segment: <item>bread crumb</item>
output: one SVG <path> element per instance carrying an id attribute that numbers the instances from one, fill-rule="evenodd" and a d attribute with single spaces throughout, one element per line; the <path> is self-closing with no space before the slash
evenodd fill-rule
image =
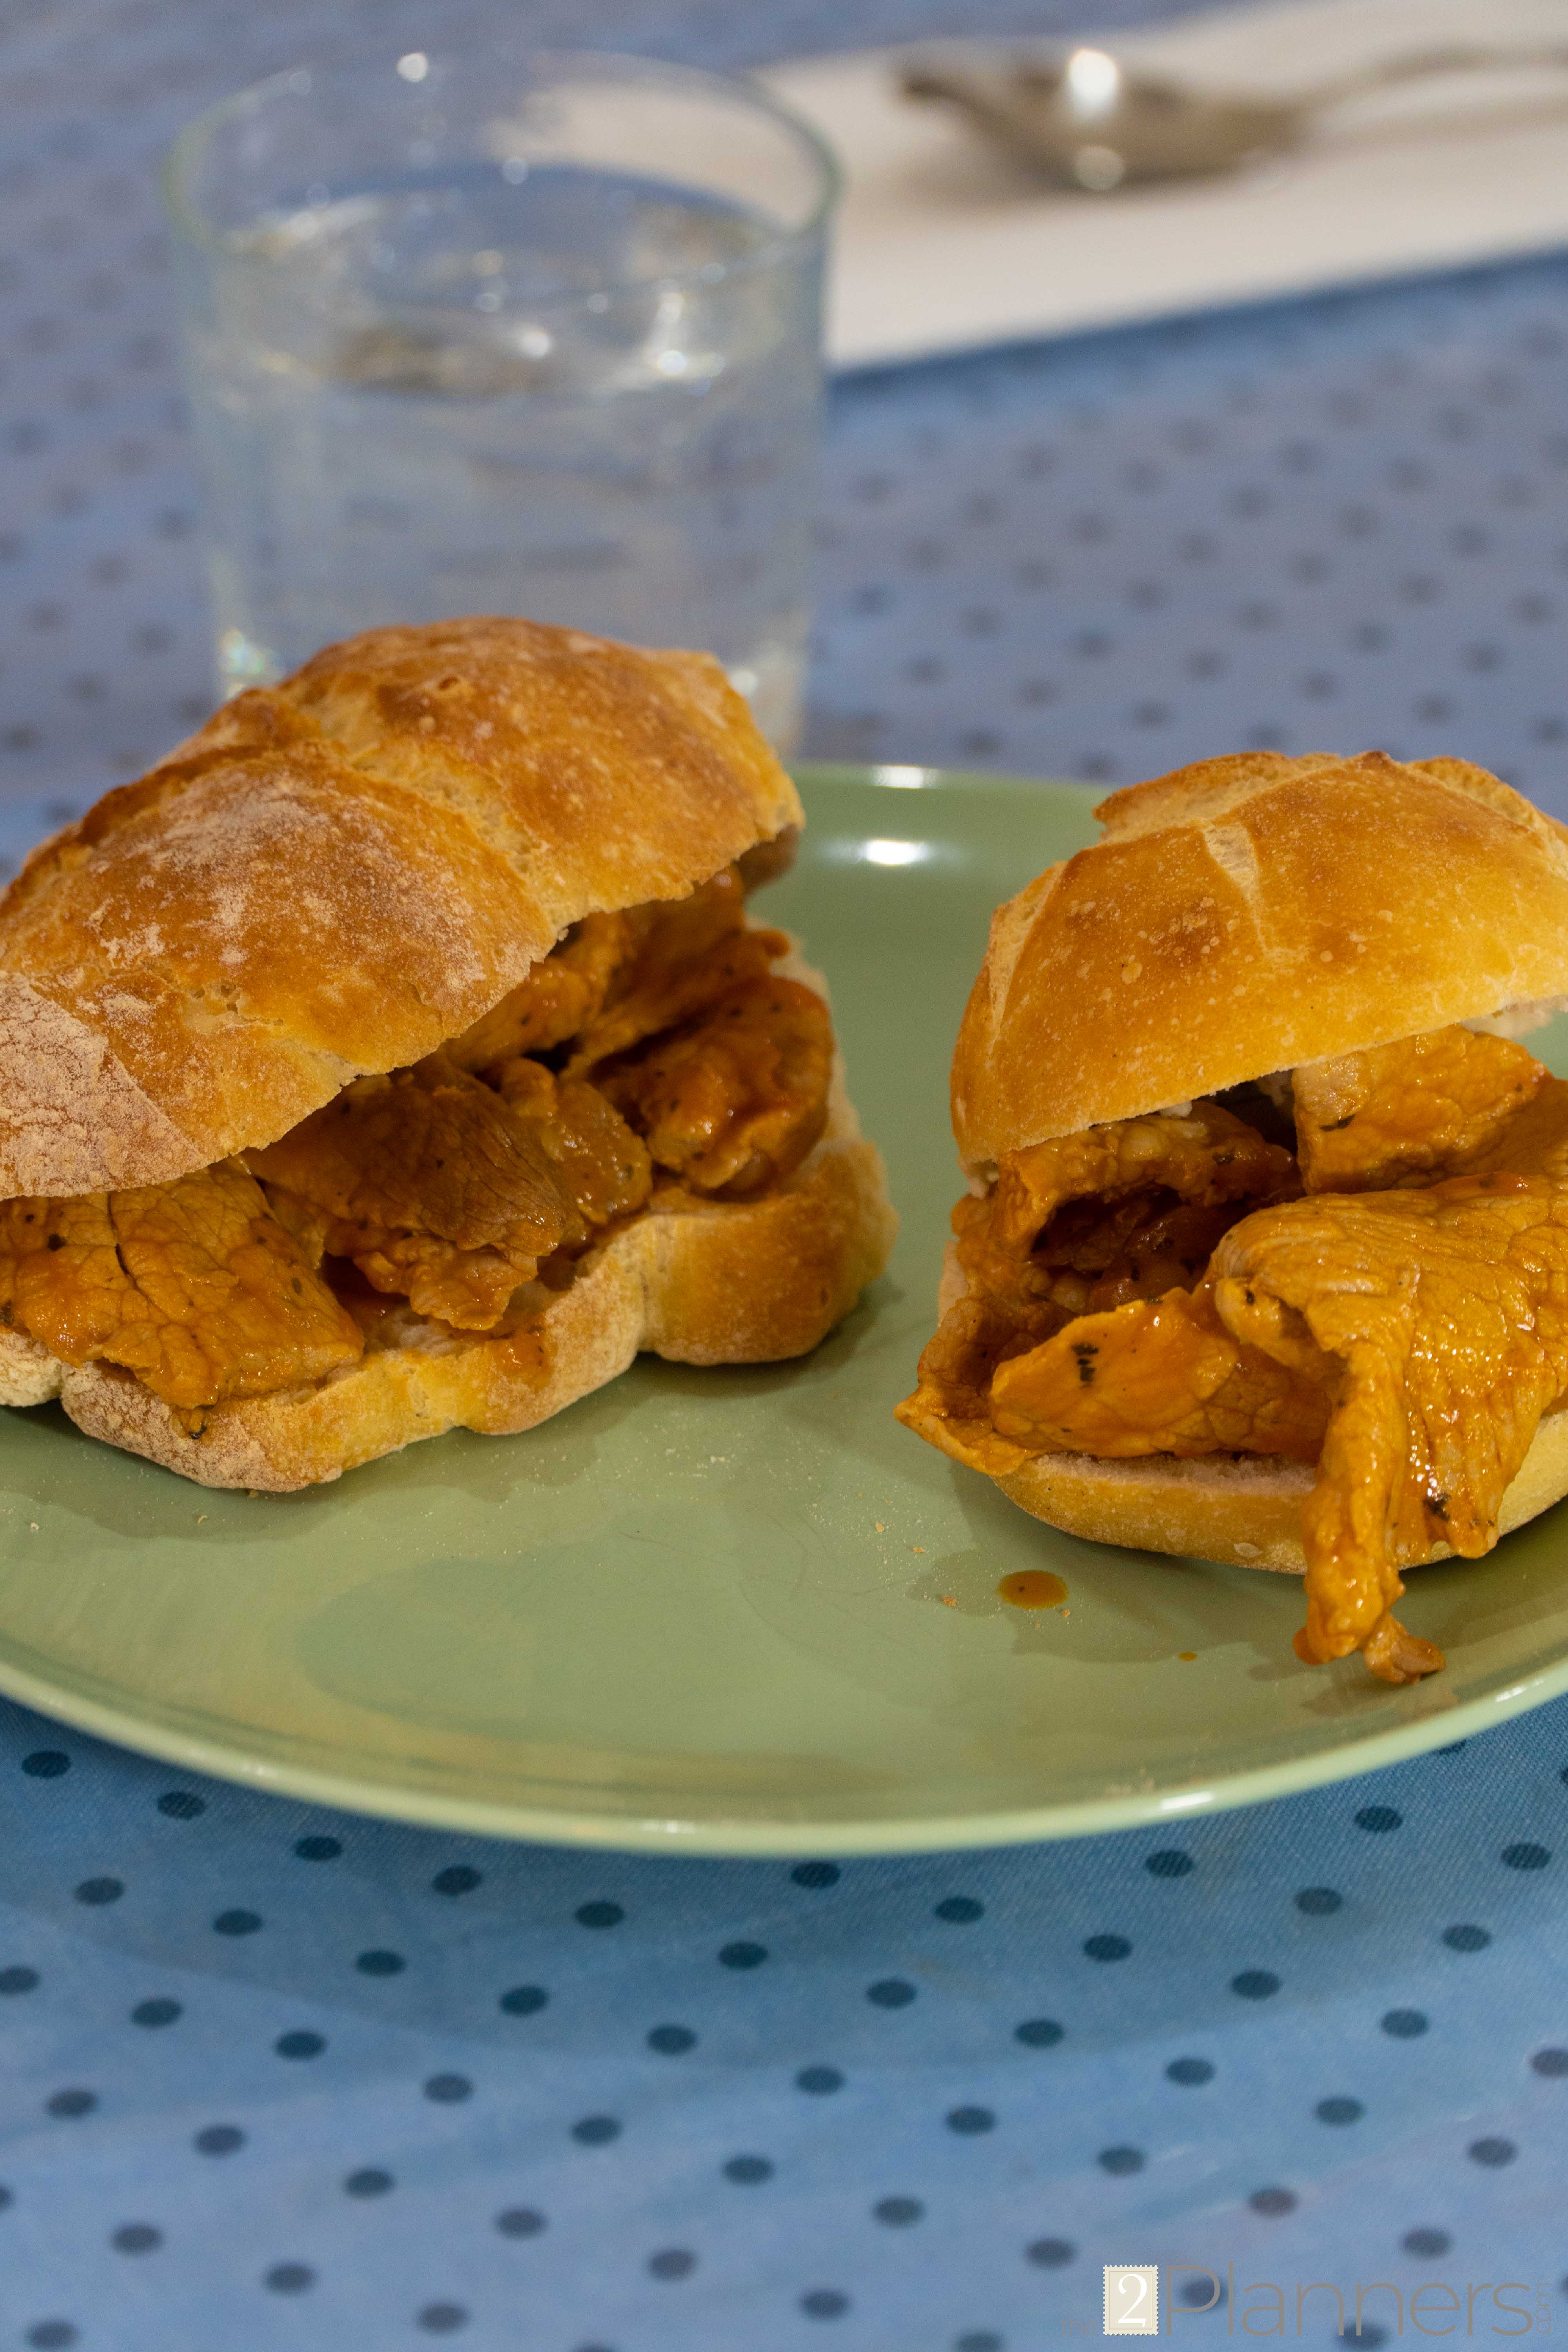
<path id="1" fill-rule="evenodd" d="M 39 1531 L 39 1522 L 29 1522 L 31 1531 Z"/>
<path id="2" fill-rule="evenodd" d="M 952 1608 L 956 1608 L 958 1604 L 957 1595 L 944 1594 L 939 1597 L 942 1605 Z"/>
<path id="3" fill-rule="evenodd" d="M 914 1553 L 918 1555 L 922 1555 L 926 1552 L 926 1548 L 919 1545 L 915 1545 L 910 1548 Z"/>
<path id="4" fill-rule="evenodd" d="M 885 1523 L 879 1521 L 874 1522 L 874 1530 L 879 1534 L 886 1531 Z"/>
<path id="5" fill-rule="evenodd" d="M 198 1526 L 205 1523 L 208 1515 L 205 1513 L 196 1516 L 195 1524 Z"/>

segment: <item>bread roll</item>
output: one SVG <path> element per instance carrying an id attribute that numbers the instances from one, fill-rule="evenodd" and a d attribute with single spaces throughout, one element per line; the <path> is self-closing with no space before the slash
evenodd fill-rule
<path id="1" fill-rule="evenodd" d="M 325 650 L 281 685 L 240 695 L 177 751 L 35 852 L 0 904 L 0 1197 L 64 1197 L 165 1182 L 276 1140 L 358 1076 L 406 1067 L 471 1028 L 584 917 L 683 897 L 802 819 L 795 789 L 715 660 L 703 654 L 642 650 L 521 620 L 481 618 L 372 632 Z M 647 1208 L 576 1261 L 572 1279 L 501 1339 L 394 1317 L 363 1355 L 313 1387 L 219 1403 L 197 1437 L 133 1375 L 110 1363 L 64 1364 L 19 1331 L 0 1331 L 0 1401 L 27 1406 L 57 1395 L 79 1427 L 208 1485 L 288 1490 L 458 1424 L 496 1433 L 529 1428 L 623 1370 L 641 1347 L 695 1363 L 765 1360 L 804 1352 L 820 1339 L 884 1265 L 894 1229 L 879 1155 L 861 1137 L 837 1070 L 822 1139 L 784 1181 L 743 1202 L 702 1199 L 666 1182 Z M 777 968 L 825 993 L 821 978 L 789 960 Z"/>
<path id="2" fill-rule="evenodd" d="M 1174 1106 L 1310 1062 L 1568 997 L 1568 830 L 1482 769 L 1446 757 L 1407 764 L 1375 751 L 1351 758 L 1260 751 L 1217 758 L 1112 794 L 1098 807 L 1101 841 L 1047 870 L 997 911 L 952 1056 L 951 1116 L 962 1165 L 984 1189 L 1002 1154 Z M 1300 1509 L 1315 1471 L 1269 1455 L 1152 1455 L 1119 1460 L 1045 1452 L 995 1475 L 999 1489 L 1029 1513 L 1072 1534 L 1130 1547 L 1302 1572 Z M 1545 1417 L 1500 1509 L 1504 1532 L 1568 1495 L 1568 1412 Z M 943 1445 L 942 1423 L 914 1397 L 900 1412 L 910 1427 Z M 963 1278 L 950 1248 L 938 1315 L 963 1295 Z"/>
<path id="3" fill-rule="evenodd" d="M 1011 1150 L 1206 1095 L 1263 1075 L 1568 992 L 1568 831 L 1481 769 L 1449 759 L 1405 765 L 1377 751 L 1349 759 L 1260 751 L 1215 759 L 1113 794 L 1099 807 L 1104 839 L 1043 874 L 997 912 L 956 1045 L 952 1076 L 952 1126 L 964 1168 L 975 1171 Z"/>

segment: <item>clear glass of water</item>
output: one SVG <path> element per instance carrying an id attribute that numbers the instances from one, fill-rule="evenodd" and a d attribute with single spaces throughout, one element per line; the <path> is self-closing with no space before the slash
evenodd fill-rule
<path id="1" fill-rule="evenodd" d="M 184 130 L 164 167 L 206 520 L 220 694 L 282 676 L 322 645 L 374 625 L 505 612 L 647 644 L 700 646 L 719 655 L 773 742 L 787 751 L 798 736 L 807 624 L 806 572 L 818 417 L 824 248 L 838 181 L 832 158 L 810 129 L 748 85 L 642 59 L 498 47 L 461 54 L 424 53 L 287 72 L 217 105 Z"/>

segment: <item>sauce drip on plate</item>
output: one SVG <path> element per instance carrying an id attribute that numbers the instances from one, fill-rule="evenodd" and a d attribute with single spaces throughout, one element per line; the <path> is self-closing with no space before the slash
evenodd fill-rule
<path id="1" fill-rule="evenodd" d="M 1031 1610 L 1055 1608 L 1068 1599 L 1068 1588 L 1061 1578 L 1047 1570 L 1031 1569 L 1013 1572 L 1004 1577 L 995 1588 L 999 1598 L 1013 1606 Z"/>

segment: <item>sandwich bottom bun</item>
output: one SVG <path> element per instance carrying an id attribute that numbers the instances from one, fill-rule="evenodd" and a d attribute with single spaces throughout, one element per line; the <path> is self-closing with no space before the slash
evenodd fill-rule
<path id="1" fill-rule="evenodd" d="M 309 1390 L 279 1391 L 216 1407 L 199 1438 L 187 1435 L 166 1406 L 130 1373 L 110 1365 L 67 1366 L 21 1333 L 0 1332 L 0 1403 L 29 1407 L 56 1398 L 82 1432 L 163 1465 L 203 1486 L 282 1492 L 334 1480 L 345 1471 L 457 1426 L 496 1436 L 527 1431 L 619 1375 L 641 1350 L 698 1365 L 775 1361 L 808 1352 L 837 1323 L 885 1266 L 897 1228 L 879 1151 L 864 1139 L 836 1066 L 825 1133 L 807 1159 L 782 1184 L 754 1201 L 724 1204 L 670 1189 L 580 1263 L 574 1280 L 501 1339 L 466 1335 L 405 1313 L 387 1316 L 361 1360 Z M 792 955 L 779 968 L 826 994 L 823 981 Z"/>
<path id="2" fill-rule="evenodd" d="M 525 1432 L 617 1376 L 645 1349 L 676 1361 L 707 1365 L 777 1360 L 807 1352 L 843 1316 L 886 1263 L 894 1229 L 879 1153 L 859 1137 L 853 1113 L 840 1097 L 825 1136 L 791 1180 L 757 1202 L 657 1202 L 585 1261 L 575 1280 L 504 1339 L 468 1338 L 409 1317 L 389 1326 L 402 1343 L 378 1347 L 316 1388 L 242 1400 L 214 1410 L 200 1438 L 186 1435 L 165 1405 L 131 1374 L 111 1366 L 67 1367 L 19 1335 L 6 1334 L 0 1350 L 0 1402 L 34 1405 L 57 1395 L 79 1429 L 208 1486 L 286 1491 L 336 1479 L 344 1471 L 456 1426 L 496 1435 Z"/>
<path id="3" fill-rule="evenodd" d="M 1083 1454 L 1043 1454 L 994 1481 L 1004 1495 L 1032 1516 L 1074 1536 L 1128 1548 L 1302 1575 L 1307 1568 L 1300 1532 L 1300 1508 L 1315 1480 L 1313 1465 L 1267 1456 L 1155 1456 L 1113 1461 Z M 1506 1535 L 1568 1495 L 1568 1411 L 1545 1417 L 1500 1508 L 1499 1533 Z M 1449 1546 L 1438 1545 L 1421 1561 L 1402 1563 L 1402 1570 L 1453 1556 Z"/>
<path id="4" fill-rule="evenodd" d="M 1121 1547 L 1301 1575 L 1307 1570 L 1300 1528 L 1301 1507 L 1315 1481 L 1315 1465 L 1277 1456 L 1218 1454 L 1181 1458 L 1168 1454 L 1113 1460 L 1084 1454 L 1041 1454 L 1010 1473 L 991 1474 L 999 1490 L 1029 1515 L 1074 1536 Z M 1524 1462 L 1502 1497 L 1498 1533 L 1506 1535 L 1568 1496 L 1568 1408 L 1543 1416 Z M 947 1244 L 938 1305 L 938 1321 L 968 1287 L 952 1243 Z M 1449 1546 L 1438 1543 L 1420 1560 L 1400 1562 L 1401 1570 L 1454 1556 Z"/>

